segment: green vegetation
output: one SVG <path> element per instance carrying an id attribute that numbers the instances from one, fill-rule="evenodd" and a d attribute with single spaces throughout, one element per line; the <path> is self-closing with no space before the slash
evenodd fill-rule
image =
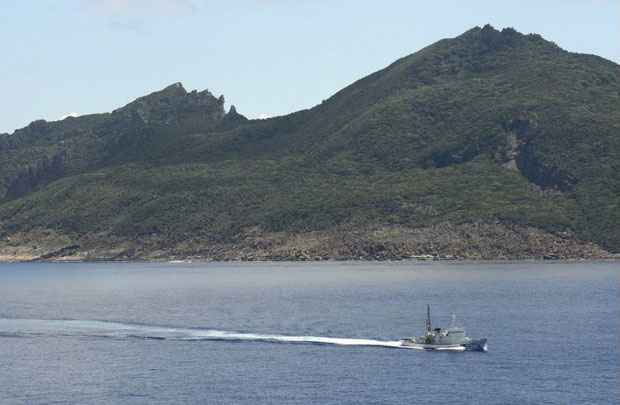
<path id="1" fill-rule="evenodd" d="M 454 39 L 442 40 L 349 86 L 312 109 L 268 120 L 247 120 L 234 110 L 225 115 L 222 101 L 208 92 L 188 93 L 177 84 L 140 99 L 112 113 L 67 119 L 59 122 L 36 122 L 12 135 L 0 136 L 0 237 L 46 229 L 85 246 L 156 240 L 158 249 L 182 245 L 235 244 L 253 232 L 284 232 L 289 234 L 398 225 L 416 229 L 444 223 L 459 224 L 483 223 L 536 228 L 554 234 L 566 233 L 596 243 L 610 251 L 620 252 L 620 66 L 599 57 L 569 53 L 535 35 L 523 35 L 509 28 L 499 32 L 488 26 L 471 30 Z"/>

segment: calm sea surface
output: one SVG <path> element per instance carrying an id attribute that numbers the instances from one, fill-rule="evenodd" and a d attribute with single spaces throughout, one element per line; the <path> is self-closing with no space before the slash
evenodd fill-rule
<path id="1" fill-rule="evenodd" d="M 234 404 L 284 403 L 289 404 L 462 404 L 615 404 L 619 401 L 620 263 L 398 263 L 126 264 L 0 264 L 0 404 L 177 404 L 181 403 Z M 472 337 L 488 337 L 489 352 L 445 353 L 390 348 L 397 339 L 424 331 L 425 304 L 431 304 L 435 326 L 448 326 L 453 311 Z"/>

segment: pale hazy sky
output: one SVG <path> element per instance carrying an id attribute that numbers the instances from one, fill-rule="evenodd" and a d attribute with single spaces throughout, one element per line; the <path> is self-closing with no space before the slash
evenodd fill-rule
<path id="1" fill-rule="evenodd" d="M 596 54 L 620 63 L 620 0 L 536 0 L 532 1 L 464 0 L 390 0 L 376 1 L 354 0 L 237 0 L 0 0 L 0 132 L 10 132 L 36 119 L 55 120 L 70 113 L 88 113 L 109 111 L 147 93 L 181 80 L 188 90 L 207 88 L 217 95 L 224 94 L 228 105 L 235 104 L 239 112 L 250 117 L 278 115 L 313 106 L 348 84 L 442 38 L 457 36 L 474 26 L 489 23 L 500 29 L 509 26 L 525 33 L 536 32 L 570 51 Z"/>

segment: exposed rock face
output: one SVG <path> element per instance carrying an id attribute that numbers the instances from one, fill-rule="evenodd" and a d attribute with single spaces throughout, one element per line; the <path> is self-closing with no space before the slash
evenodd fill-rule
<path id="1" fill-rule="evenodd" d="M 506 126 L 509 142 L 511 146 L 509 166 L 518 168 L 521 173 L 533 183 L 543 188 L 553 188 L 564 192 L 573 191 L 576 183 L 575 179 L 567 173 L 560 169 L 544 162 L 539 155 L 538 149 L 536 146 L 536 140 L 539 130 L 533 122 L 527 118 L 518 118 L 510 121 Z"/>
<path id="2" fill-rule="evenodd" d="M 64 151 L 55 155 L 50 159 L 45 157 L 34 165 L 29 167 L 21 172 L 9 183 L 5 198 L 10 199 L 18 198 L 29 193 L 34 190 L 51 182 L 62 177 L 65 173 L 65 160 L 66 156 Z"/>
<path id="3" fill-rule="evenodd" d="M 229 129 L 234 128 L 245 123 L 249 121 L 246 117 L 238 113 L 235 106 L 232 104 L 228 113 L 224 117 L 218 126 L 218 130 L 225 130 Z"/>
<path id="4" fill-rule="evenodd" d="M 506 137 L 506 147 L 504 151 L 500 151 L 500 159 L 503 167 L 512 170 L 519 170 L 516 162 L 516 158 L 518 155 L 518 151 L 519 143 L 517 137 L 513 132 L 509 132 Z"/>
<path id="5" fill-rule="evenodd" d="M 516 158 L 517 165 L 522 174 L 526 177 L 533 183 L 543 188 L 555 188 L 565 192 L 574 190 L 576 180 L 567 173 L 556 167 L 546 165 L 537 155 L 536 150 L 533 144 L 526 142 L 519 148 L 519 152 Z"/>
<path id="6" fill-rule="evenodd" d="M 207 90 L 199 92 L 195 90 L 188 93 L 181 83 L 175 83 L 161 90 L 140 98 L 112 113 L 117 114 L 128 115 L 135 114 L 146 124 L 158 124 L 169 125 L 176 124 L 192 115 L 197 117 L 206 121 L 216 122 L 222 119 L 225 115 L 224 106 L 225 101 L 223 96 L 216 98 Z"/>

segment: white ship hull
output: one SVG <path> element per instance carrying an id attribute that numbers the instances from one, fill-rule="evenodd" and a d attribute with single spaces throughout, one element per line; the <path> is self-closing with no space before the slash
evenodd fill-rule
<path id="1" fill-rule="evenodd" d="M 432 351 L 435 350 L 439 351 L 443 350 L 448 351 L 464 351 L 467 349 L 461 345 L 444 345 L 422 344 L 410 343 L 405 341 L 401 341 L 401 348 L 412 349 Z"/>
<path id="2" fill-rule="evenodd" d="M 400 343 L 402 348 L 422 350 L 433 351 L 487 351 L 486 339 L 472 340 L 466 343 L 456 344 L 430 344 L 416 343 L 408 339 L 404 339 L 400 341 Z"/>

